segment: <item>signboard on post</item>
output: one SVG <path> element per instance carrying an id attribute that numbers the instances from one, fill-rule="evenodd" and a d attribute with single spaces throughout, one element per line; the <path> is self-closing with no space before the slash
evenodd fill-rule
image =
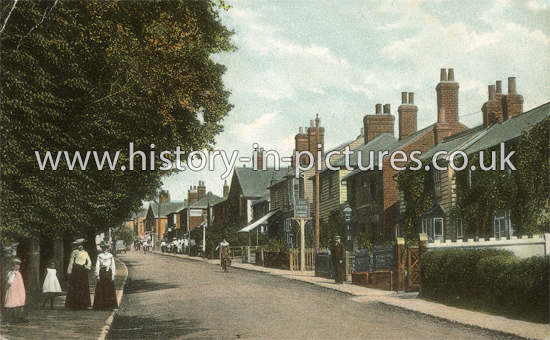
<path id="1" fill-rule="evenodd" d="M 309 217 L 309 205 L 307 199 L 296 199 L 295 205 L 294 208 L 294 218 L 297 219 L 308 219 Z"/>

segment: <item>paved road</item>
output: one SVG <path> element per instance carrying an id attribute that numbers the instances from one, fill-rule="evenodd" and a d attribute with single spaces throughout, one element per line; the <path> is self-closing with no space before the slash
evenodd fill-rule
<path id="1" fill-rule="evenodd" d="M 106 339 L 214 339 L 260 338 L 269 339 L 356 339 L 360 338 L 377 339 L 503 339 L 503 335 L 449 323 L 444 321 L 376 303 L 361 303 L 353 301 L 346 294 L 305 283 L 274 276 L 233 268 L 226 274 L 217 266 L 207 263 L 135 252 L 118 256 L 128 265 L 129 275 L 120 309 Z"/>

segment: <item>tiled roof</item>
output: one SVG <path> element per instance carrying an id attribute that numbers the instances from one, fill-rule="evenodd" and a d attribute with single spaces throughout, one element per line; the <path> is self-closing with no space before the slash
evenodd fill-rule
<path id="1" fill-rule="evenodd" d="M 436 152 L 443 151 L 447 151 L 449 154 L 456 150 L 460 150 L 463 148 L 468 146 L 472 141 L 486 133 L 490 128 L 486 128 L 481 125 L 465 131 L 447 138 L 443 141 L 428 150 L 419 157 L 418 158 L 419 160 L 430 159 Z M 441 159 L 445 157 L 445 155 L 438 155 L 438 159 Z"/>
<path id="2" fill-rule="evenodd" d="M 240 185 L 244 197 L 256 197 L 258 198 L 263 196 L 269 192 L 268 188 L 271 184 L 271 180 L 279 181 L 286 173 L 284 169 L 276 170 L 273 168 L 269 168 L 266 170 L 254 170 L 250 167 L 239 167 L 234 170 Z"/>
<path id="3" fill-rule="evenodd" d="M 510 141 L 521 136 L 523 132 L 528 130 L 538 123 L 539 123 L 550 116 L 550 102 L 529 111 L 515 116 L 502 122 L 495 124 L 480 138 L 463 150 L 467 154 L 475 153 L 492 147 L 504 142 Z"/>
<path id="4" fill-rule="evenodd" d="M 215 195 L 210 192 L 209 191 L 206 195 L 199 200 L 192 203 L 191 206 L 193 208 L 205 208 L 209 205 L 212 206 L 217 203 L 218 203 L 223 200 L 223 198 Z"/>
<path id="5" fill-rule="evenodd" d="M 379 151 L 385 151 L 392 147 L 397 141 L 393 134 L 387 133 L 382 133 L 368 143 L 356 149 L 354 153 L 350 157 L 350 166 L 354 168 L 358 167 L 358 153 L 361 153 L 360 163 L 362 167 L 367 168 L 372 161 L 372 164 L 378 165 L 379 159 Z M 357 168 L 342 178 L 344 180 L 362 171 L 361 169 Z M 374 158 L 371 161 L 370 156 L 370 151 L 373 151 Z"/>
<path id="6" fill-rule="evenodd" d="M 160 215 L 161 217 L 165 217 L 169 214 L 173 212 L 176 212 L 180 210 L 185 206 L 184 202 L 179 201 L 175 201 L 175 202 L 164 203 L 160 205 Z M 159 217 L 158 216 L 158 203 L 154 202 L 150 202 L 149 204 L 152 209 L 155 218 Z"/>

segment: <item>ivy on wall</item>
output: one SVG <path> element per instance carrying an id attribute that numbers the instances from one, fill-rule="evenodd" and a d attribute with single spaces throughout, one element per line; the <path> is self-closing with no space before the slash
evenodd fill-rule
<path id="1" fill-rule="evenodd" d="M 427 210 L 431 207 L 432 201 L 432 179 L 431 172 L 423 170 L 428 163 L 425 161 L 420 170 L 410 170 L 411 166 L 417 166 L 416 164 L 408 165 L 406 170 L 400 171 L 398 178 L 398 188 L 401 192 L 403 196 L 404 212 L 402 215 L 402 234 L 406 240 L 413 241 L 418 238 L 418 230 L 417 226 L 419 217 Z"/>
<path id="2" fill-rule="evenodd" d="M 456 185 L 457 203 L 453 209 L 452 214 L 455 219 L 462 218 L 464 227 L 464 231 L 467 236 L 494 237 L 494 226 L 493 222 L 495 215 L 510 212 L 515 236 L 548 233 L 549 213 L 549 118 L 529 130 L 516 140 L 506 145 L 507 152 L 516 151 L 510 159 L 516 170 L 500 169 L 500 159 L 505 156 L 500 154 L 500 147 L 483 152 L 483 162 L 488 168 L 494 160 L 497 170 L 484 171 L 479 169 L 480 154 L 470 155 L 467 170 L 476 165 L 477 171 L 464 170 L 456 172 Z"/>

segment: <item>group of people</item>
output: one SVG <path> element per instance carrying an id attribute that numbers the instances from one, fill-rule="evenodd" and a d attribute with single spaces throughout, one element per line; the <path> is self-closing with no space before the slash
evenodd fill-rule
<path id="1" fill-rule="evenodd" d="M 173 238 L 173 240 L 169 242 L 167 242 L 164 238 L 161 242 L 161 251 L 164 252 L 168 252 L 176 254 L 180 254 L 183 253 L 183 247 L 185 242 L 183 239 L 179 239 Z"/>
<path id="2" fill-rule="evenodd" d="M 74 310 L 87 309 L 92 306 L 90 294 L 88 271 L 91 270 L 92 264 L 89 255 L 83 248 L 84 239 L 79 239 L 72 243 L 77 247 L 71 254 L 67 271 L 69 275 L 69 284 L 65 304 L 66 308 Z M 95 269 L 95 275 L 97 279 L 97 283 L 94 296 L 93 309 L 98 310 L 109 310 L 118 308 L 116 293 L 114 284 L 115 276 L 115 262 L 114 257 L 109 251 L 109 245 L 102 241 L 100 245 L 102 251 L 98 254 Z M 24 283 L 20 272 L 21 260 L 16 258 L 13 262 L 13 269 L 7 274 L 7 288 L 4 305 L 6 312 L 5 321 L 13 323 L 27 322 L 24 316 L 23 309 L 26 298 Z M 49 301 L 49 309 L 53 309 L 56 296 L 61 295 L 62 291 L 57 275 L 57 263 L 53 259 L 48 261 L 46 268 L 46 273 L 42 289 L 44 298 L 41 306 L 43 310 Z"/>

